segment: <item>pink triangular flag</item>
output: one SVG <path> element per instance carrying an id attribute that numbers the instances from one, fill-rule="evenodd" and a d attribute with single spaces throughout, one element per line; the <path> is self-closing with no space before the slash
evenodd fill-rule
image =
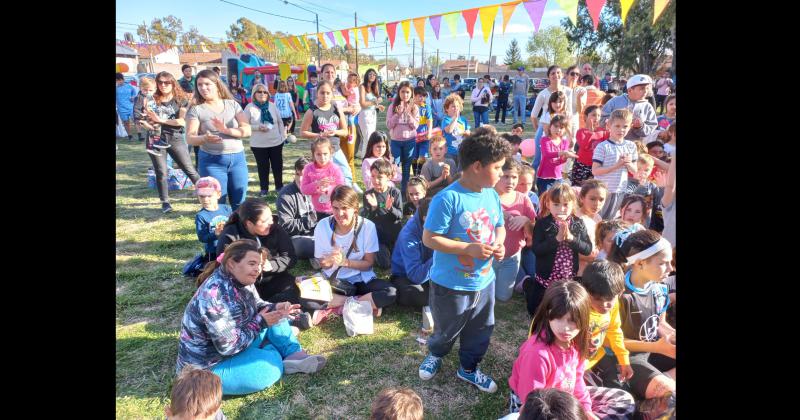
<path id="1" fill-rule="evenodd" d="M 468 33 L 471 39 L 473 38 L 474 28 L 477 17 L 479 10 L 478 8 L 473 8 L 475 9 L 462 10 L 461 13 L 465 21 L 467 28 Z"/>
<path id="2" fill-rule="evenodd" d="M 594 27 L 594 31 L 596 31 L 599 23 L 599 17 L 602 10 L 607 0 L 586 0 L 586 4 L 593 22 Z"/>
<path id="3" fill-rule="evenodd" d="M 535 31 L 538 31 L 540 26 L 545 6 L 546 6 L 547 0 L 534 0 L 523 3 L 535 28 Z"/>
<path id="4" fill-rule="evenodd" d="M 429 17 L 430 24 L 435 34 L 437 41 L 439 38 L 439 34 L 441 19 L 441 15 L 435 15 Z"/>

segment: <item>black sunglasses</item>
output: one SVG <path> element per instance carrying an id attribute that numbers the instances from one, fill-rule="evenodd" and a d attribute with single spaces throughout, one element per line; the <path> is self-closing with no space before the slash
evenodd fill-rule
<path id="1" fill-rule="evenodd" d="M 268 94 L 268 91 L 260 90 L 254 92 L 257 93 Z"/>
<path id="2" fill-rule="evenodd" d="M 172 82 L 168 80 L 160 80 L 156 82 L 159 84 L 164 85 L 172 84 Z"/>
<path id="3" fill-rule="evenodd" d="M 572 76 L 580 76 L 580 73 L 576 72 L 570 72 L 569 74 Z"/>

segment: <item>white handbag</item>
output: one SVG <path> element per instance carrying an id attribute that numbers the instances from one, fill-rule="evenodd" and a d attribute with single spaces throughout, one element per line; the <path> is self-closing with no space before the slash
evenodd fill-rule
<path id="1" fill-rule="evenodd" d="M 347 334 L 351 337 L 360 334 L 374 334 L 373 321 L 373 313 L 371 301 L 366 300 L 360 301 L 353 297 L 348 297 L 344 303 L 343 314 L 343 318 Z"/>

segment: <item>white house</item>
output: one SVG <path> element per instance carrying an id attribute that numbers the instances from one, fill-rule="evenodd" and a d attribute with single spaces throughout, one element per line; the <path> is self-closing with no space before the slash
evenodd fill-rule
<path id="1" fill-rule="evenodd" d="M 132 75 L 136 73 L 137 65 L 139 61 L 139 56 L 137 50 L 121 44 L 117 43 L 116 46 L 116 63 L 123 63 L 127 65 L 129 70 L 124 74 L 128 75 Z"/>

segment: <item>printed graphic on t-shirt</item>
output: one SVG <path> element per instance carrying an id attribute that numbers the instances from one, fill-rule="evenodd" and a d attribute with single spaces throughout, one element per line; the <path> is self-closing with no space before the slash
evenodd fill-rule
<path id="1" fill-rule="evenodd" d="M 556 377 L 554 379 L 553 387 L 561 390 L 568 393 L 572 394 L 574 390 L 577 372 L 577 366 L 570 364 L 566 364 L 563 371 L 556 373 Z"/>
<path id="2" fill-rule="evenodd" d="M 453 129 L 451 133 L 455 139 L 452 142 L 452 146 L 457 148 L 462 142 L 464 137 L 463 137 L 465 130 L 466 132 L 466 127 L 464 123 L 459 119 Z"/>
<path id="3" fill-rule="evenodd" d="M 494 239 L 494 225 L 485 209 L 482 208 L 474 212 L 466 211 L 458 218 L 460 226 L 465 229 L 467 235 L 472 242 L 487 244 L 493 243 Z M 464 277 L 467 278 L 487 275 L 488 271 L 492 269 L 491 260 L 494 257 L 490 257 L 490 262 L 484 266 L 484 269 L 475 274 L 476 263 L 474 258 L 468 255 L 458 255 L 458 261 L 462 266 L 455 269 L 464 273 Z"/>
<path id="4" fill-rule="evenodd" d="M 218 226 L 221 224 L 225 224 L 228 220 L 228 216 L 224 215 L 218 215 L 211 219 L 211 220 L 209 224 L 209 230 L 213 232 L 216 228 Z"/>
<path id="5" fill-rule="evenodd" d="M 589 355 L 589 359 L 595 356 L 602 345 L 609 325 L 608 323 L 601 324 L 596 322 L 592 320 L 590 323 L 590 338 Z"/>
<path id="6" fill-rule="evenodd" d="M 340 121 L 338 115 L 335 113 L 328 119 L 322 116 L 317 116 L 317 122 L 319 127 L 321 131 L 330 130 L 338 130 Z"/>

